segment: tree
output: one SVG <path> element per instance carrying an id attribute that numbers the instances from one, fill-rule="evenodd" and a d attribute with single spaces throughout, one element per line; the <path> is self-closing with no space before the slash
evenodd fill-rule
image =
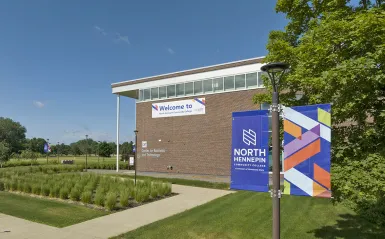
<path id="1" fill-rule="evenodd" d="M 81 154 L 81 151 L 77 143 L 73 143 L 71 144 L 70 145 L 70 149 L 72 150 L 70 150 L 72 154 L 72 155 L 76 156 Z"/>
<path id="2" fill-rule="evenodd" d="M 111 142 L 107 143 L 109 144 L 112 150 L 112 154 L 116 155 L 114 154 L 116 154 L 116 150 L 117 146 L 115 142 Z"/>
<path id="3" fill-rule="evenodd" d="M 128 144 L 128 142 L 124 142 L 120 147 L 121 149 L 122 159 L 125 160 L 129 160 L 129 156 L 133 154 L 133 143 L 131 140 Z"/>
<path id="4" fill-rule="evenodd" d="M 278 0 L 276 7 L 277 11 L 285 13 L 290 21 L 286 27 L 285 31 L 271 31 L 267 47 L 269 53 L 264 61 L 269 62 L 283 61 L 291 65 L 290 72 L 284 75 L 280 86 L 282 90 L 280 96 L 281 104 L 288 106 L 327 103 L 332 103 L 333 138 L 332 143 L 332 189 L 335 200 L 350 200 L 358 206 L 358 203 L 371 205 L 368 200 L 370 193 L 376 202 L 384 201 L 385 190 L 376 178 L 360 177 L 366 185 L 378 184 L 367 188 L 381 188 L 380 192 L 370 190 L 353 197 L 345 187 L 353 187 L 358 173 L 351 174 L 351 169 L 357 170 L 361 176 L 365 174 L 364 166 L 357 169 L 356 165 L 369 164 L 374 167 L 381 167 L 383 164 L 373 164 L 373 159 L 385 158 L 385 22 L 384 5 L 381 0 L 374 3 L 367 1 L 360 1 L 360 5 L 355 7 L 347 6 L 349 1 L 337 0 L 315 1 L 302 1 Z M 265 94 L 255 95 L 253 99 L 255 103 L 271 102 L 271 85 L 266 78 L 265 83 L 269 92 Z M 297 93 L 302 93 L 302 98 L 296 98 Z M 384 217 L 375 220 L 384 222 Z M 383 170 L 379 168 L 374 168 L 375 172 Z M 379 209 L 385 216 L 385 209 Z"/>
<path id="5" fill-rule="evenodd" d="M 38 153 L 42 154 L 46 153 L 44 151 L 44 146 L 46 142 L 46 140 L 42 138 L 33 138 L 28 140 L 26 145 L 27 149 L 29 149 L 34 152 L 38 152 Z"/>
<path id="6" fill-rule="evenodd" d="M 111 147 L 110 148 L 110 144 L 104 141 L 100 143 L 100 147 L 99 152 L 100 156 L 105 157 L 111 157 L 112 151 L 113 151 Z"/>
<path id="7" fill-rule="evenodd" d="M 7 144 L 10 151 L 10 153 L 17 152 L 18 152 L 23 149 L 23 144 L 26 138 L 25 136 L 26 130 L 26 128 L 22 126 L 19 122 L 16 122 L 9 118 L 0 117 L 0 142 L 3 142 Z"/>
<path id="8" fill-rule="evenodd" d="M 0 160 L 1 166 L 2 168 L 2 163 L 9 160 L 11 153 L 11 151 L 7 143 L 3 142 L 0 142 Z"/>

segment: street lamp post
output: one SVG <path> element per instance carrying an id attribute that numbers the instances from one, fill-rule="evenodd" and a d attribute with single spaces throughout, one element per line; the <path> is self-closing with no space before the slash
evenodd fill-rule
<path id="1" fill-rule="evenodd" d="M 135 178 L 135 185 L 136 187 L 136 183 L 137 167 L 137 136 L 138 130 L 136 130 L 134 131 L 135 135 L 135 155 L 134 162 Z"/>
<path id="2" fill-rule="evenodd" d="M 88 135 L 84 135 L 86 136 L 86 156 L 85 169 L 86 173 L 87 171 L 87 159 L 88 155 L 87 157 L 88 153 Z"/>
<path id="3" fill-rule="evenodd" d="M 279 63 L 272 63 L 262 66 L 261 70 L 267 73 L 271 81 L 272 86 L 273 90 L 272 97 L 272 104 L 270 109 L 272 116 L 272 148 L 273 170 L 273 188 L 271 192 L 273 203 L 273 239 L 280 239 L 280 200 L 281 196 L 280 183 L 280 157 L 279 134 L 279 114 L 280 110 L 279 99 L 279 94 L 278 89 L 280 80 L 285 72 L 290 66 L 286 63 Z"/>
<path id="4" fill-rule="evenodd" d="M 47 150 L 46 158 L 47 164 L 48 166 L 48 156 L 49 150 Z M 47 137 L 47 147 L 49 147 L 49 140 Z"/>
<path id="5" fill-rule="evenodd" d="M 58 165 L 59 163 L 59 142 L 57 142 L 57 153 Z"/>
<path id="6" fill-rule="evenodd" d="M 98 141 L 98 165 L 99 163 L 99 157 L 100 149 L 100 145 L 101 141 Z"/>

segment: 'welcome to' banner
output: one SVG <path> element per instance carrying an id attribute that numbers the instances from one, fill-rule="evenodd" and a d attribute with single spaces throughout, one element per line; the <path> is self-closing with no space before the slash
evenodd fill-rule
<path id="1" fill-rule="evenodd" d="M 284 109 L 284 180 L 284 194 L 331 198 L 330 161 L 331 137 L 331 104 L 323 104 L 321 105 L 301 106 Z"/>

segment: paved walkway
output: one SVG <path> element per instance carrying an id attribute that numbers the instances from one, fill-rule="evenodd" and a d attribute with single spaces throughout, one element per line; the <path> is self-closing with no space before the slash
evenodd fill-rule
<path id="1" fill-rule="evenodd" d="M 203 204 L 222 196 L 232 193 L 232 191 L 219 190 L 176 185 L 172 185 L 173 191 L 179 195 L 157 201 L 134 208 L 97 218 L 67 227 L 63 228 L 56 228 L 49 226 L 32 222 L 6 215 L 0 213 L 0 239 L 17 239 L 21 238 L 36 239 L 48 238 L 63 239 L 92 239 L 107 238 L 124 233 L 145 225 L 165 218 Z M 2 232 L 7 229 L 11 232 Z"/>

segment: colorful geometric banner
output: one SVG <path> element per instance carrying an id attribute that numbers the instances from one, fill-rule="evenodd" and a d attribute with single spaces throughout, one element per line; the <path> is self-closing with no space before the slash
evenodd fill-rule
<path id="1" fill-rule="evenodd" d="M 284 194 L 295 195 L 331 198 L 331 192 L 330 168 L 331 132 L 331 104 L 323 104 L 319 105 L 301 106 L 289 108 L 284 108 L 284 188 Z"/>
<path id="2" fill-rule="evenodd" d="M 256 111 L 234 112 L 232 114 L 232 147 L 231 170 L 231 178 L 230 189 L 248 190 L 250 191 L 267 192 L 269 189 L 269 149 L 268 145 L 269 139 L 269 129 L 268 110 L 258 110 Z"/>

